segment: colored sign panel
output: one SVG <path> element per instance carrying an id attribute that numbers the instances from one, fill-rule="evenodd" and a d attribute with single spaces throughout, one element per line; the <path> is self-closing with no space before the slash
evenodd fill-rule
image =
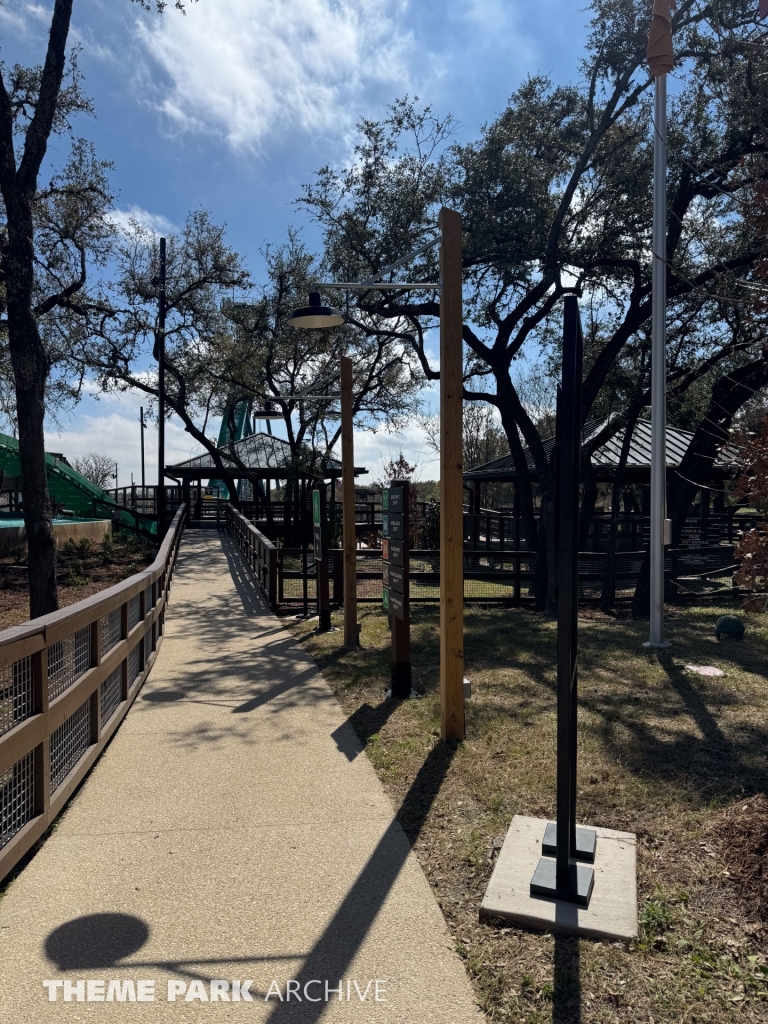
<path id="1" fill-rule="evenodd" d="M 382 510 L 386 512 L 395 513 L 401 513 L 404 511 L 403 504 L 403 488 L 389 488 L 382 491 Z"/>
<path id="2" fill-rule="evenodd" d="M 390 517 L 387 513 L 383 513 L 382 518 L 382 533 L 384 537 L 390 536 Z"/>
<path id="3" fill-rule="evenodd" d="M 400 540 L 404 540 L 404 516 L 401 514 L 389 514 L 388 519 L 388 532 L 386 535 L 393 539 Z"/>
<path id="4" fill-rule="evenodd" d="M 394 565 L 401 566 L 405 566 L 405 543 L 401 540 L 395 540 L 391 539 L 387 541 L 388 561 Z"/>
<path id="5" fill-rule="evenodd" d="M 382 599 L 382 606 L 385 611 L 389 611 L 390 607 L 390 590 L 386 586 L 383 590 Z"/>
<path id="6" fill-rule="evenodd" d="M 389 609 L 392 615 L 399 619 L 404 619 L 405 615 L 405 608 L 404 597 L 393 590 L 389 590 Z"/>
<path id="7" fill-rule="evenodd" d="M 391 587 L 390 578 L 390 565 L 388 562 L 384 562 L 382 568 L 382 580 L 384 588 L 388 589 Z"/>
<path id="8" fill-rule="evenodd" d="M 321 524 L 321 509 L 320 490 L 312 490 L 312 497 L 313 523 L 316 526 Z"/>
<path id="9" fill-rule="evenodd" d="M 322 528 L 319 524 L 314 526 L 313 543 L 315 559 L 319 560 L 323 557 L 322 538 Z"/>
<path id="10" fill-rule="evenodd" d="M 382 543 L 382 557 L 383 561 L 390 561 L 390 542 L 388 538 L 385 538 Z"/>
<path id="11" fill-rule="evenodd" d="M 390 564 L 388 567 L 389 571 L 388 574 L 389 581 L 388 585 L 391 589 L 399 594 L 404 594 L 405 584 L 403 568 Z"/>

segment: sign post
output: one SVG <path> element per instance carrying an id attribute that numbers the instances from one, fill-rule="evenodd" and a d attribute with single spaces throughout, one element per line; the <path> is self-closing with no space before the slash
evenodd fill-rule
<path id="1" fill-rule="evenodd" d="M 405 699 L 411 696 L 410 605 L 409 584 L 409 538 L 410 534 L 409 521 L 410 487 L 408 480 L 392 482 L 393 486 L 383 491 L 382 499 L 383 565 L 383 607 L 389 614 L 392 634 L 391 651 L 391 688 L 392 696 L 399 699 Z"/>
<path id="2" fill-rule="evenodd" d="M 321 483 L 319 488 L 312 490 L 313 534 L 314 553 L 316 569 L 316 591 L 318 615 L 318 632 L 328 632 L 331 628 L 329 580 L 327 557 L 325 546 L 326 500 L 325 484 Z"/>

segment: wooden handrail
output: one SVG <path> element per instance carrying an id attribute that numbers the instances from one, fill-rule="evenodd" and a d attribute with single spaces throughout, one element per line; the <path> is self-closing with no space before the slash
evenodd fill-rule
<path id="1" fill-rule="evenodd" d="M 240 549 L 266 597 L 270 607 L 275 611 L 277 604 L 278 547 L 227 501 L 225 511 L 227 528 Z"/>
<path id="2" fill-rule="evenodd" d="M 149 568 L 101 592 L 64 609 L 0 632 L 0 784 L 17 810 L 15 818 L 0 819 L 0 881 L 44 833 L 94 763 L 124 717 L 152 668 L 162 641 L 166 602 L 187 510 L 181 504 L 160 546 L 157 557 Z M 108 649 L 102 649 L 102 638 L 114 612 L 119 610 L 119 635 Z M 48 677 L 53 665 L 64 680 Z"/>

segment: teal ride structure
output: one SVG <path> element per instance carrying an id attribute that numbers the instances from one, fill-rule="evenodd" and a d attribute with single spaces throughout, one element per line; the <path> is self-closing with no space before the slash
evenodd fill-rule
<path id="1" fill-rule="evenodd" d="M 113 519 L 119 516 L 120 523 L 129 529 L 153 538 L 157 537 L 157 524 L 152 518 L 135 514 L 118 506 L 104 490 L 96 486 L 75 470 L 56 454 L 46 453 L 45 458 L 48 490 L 53 502 L 79 519 Z M 0 471 L 7 477 L 21 477 L 18 440 L 0 433 Z M 21 489 L 23 498 L 23 479 Z"/>
<path id="2" fill-rule="evenodd" d="M 225 413 L 222 417 L 218 440 L 218 449 L 224 449 L 233 442 L 238 442 L 255 434 L 255 421 L 252 417 L 253 399 L 248 399 L 235 402 L 228 402 Z M 207 487 L 217 489 L 216 496 L 223 500 L 229 500 L 230 496 L 228 488 L 224 481 L 219 479 L 209 479 Z M 252 495 L 244 492 L 249 487 L 246 481 L 240 480 L 238 487 L 238 494 L 240 498 L 250 499 Z M 262 497 L 266 497 L 261 483 L 257 481 L 256 486 Z M 272 431 L 269 418 L 266 422 L 268 434 L 272 436 Z"/>

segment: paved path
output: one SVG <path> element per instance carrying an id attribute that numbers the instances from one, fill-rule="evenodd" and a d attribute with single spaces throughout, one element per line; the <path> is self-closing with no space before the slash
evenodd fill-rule
<path id="1" fill-rule="evenodd" d="M 149 680 L 114 739 L 49 839 L 0 899 L 0 1023 L 60 1021 L 263 1021 L 271 1024 L 372 1021 L 411 1024 L 482 1024 L 468 981 L 434 897 L 377 778 L 332 693 L 310 659 L 266 609 L 228 536 L 209 530 L 188 531 L 183 540 L 161 651 Z M 43 980 L 69 983 L 69 1001 L 62 986 L 49 986 L 57 1001 L 50 1002 Z M 253 982 L 237 1002 L 232 983 Z M 180 994 L 168 1001 L 169 981 Z"/>

